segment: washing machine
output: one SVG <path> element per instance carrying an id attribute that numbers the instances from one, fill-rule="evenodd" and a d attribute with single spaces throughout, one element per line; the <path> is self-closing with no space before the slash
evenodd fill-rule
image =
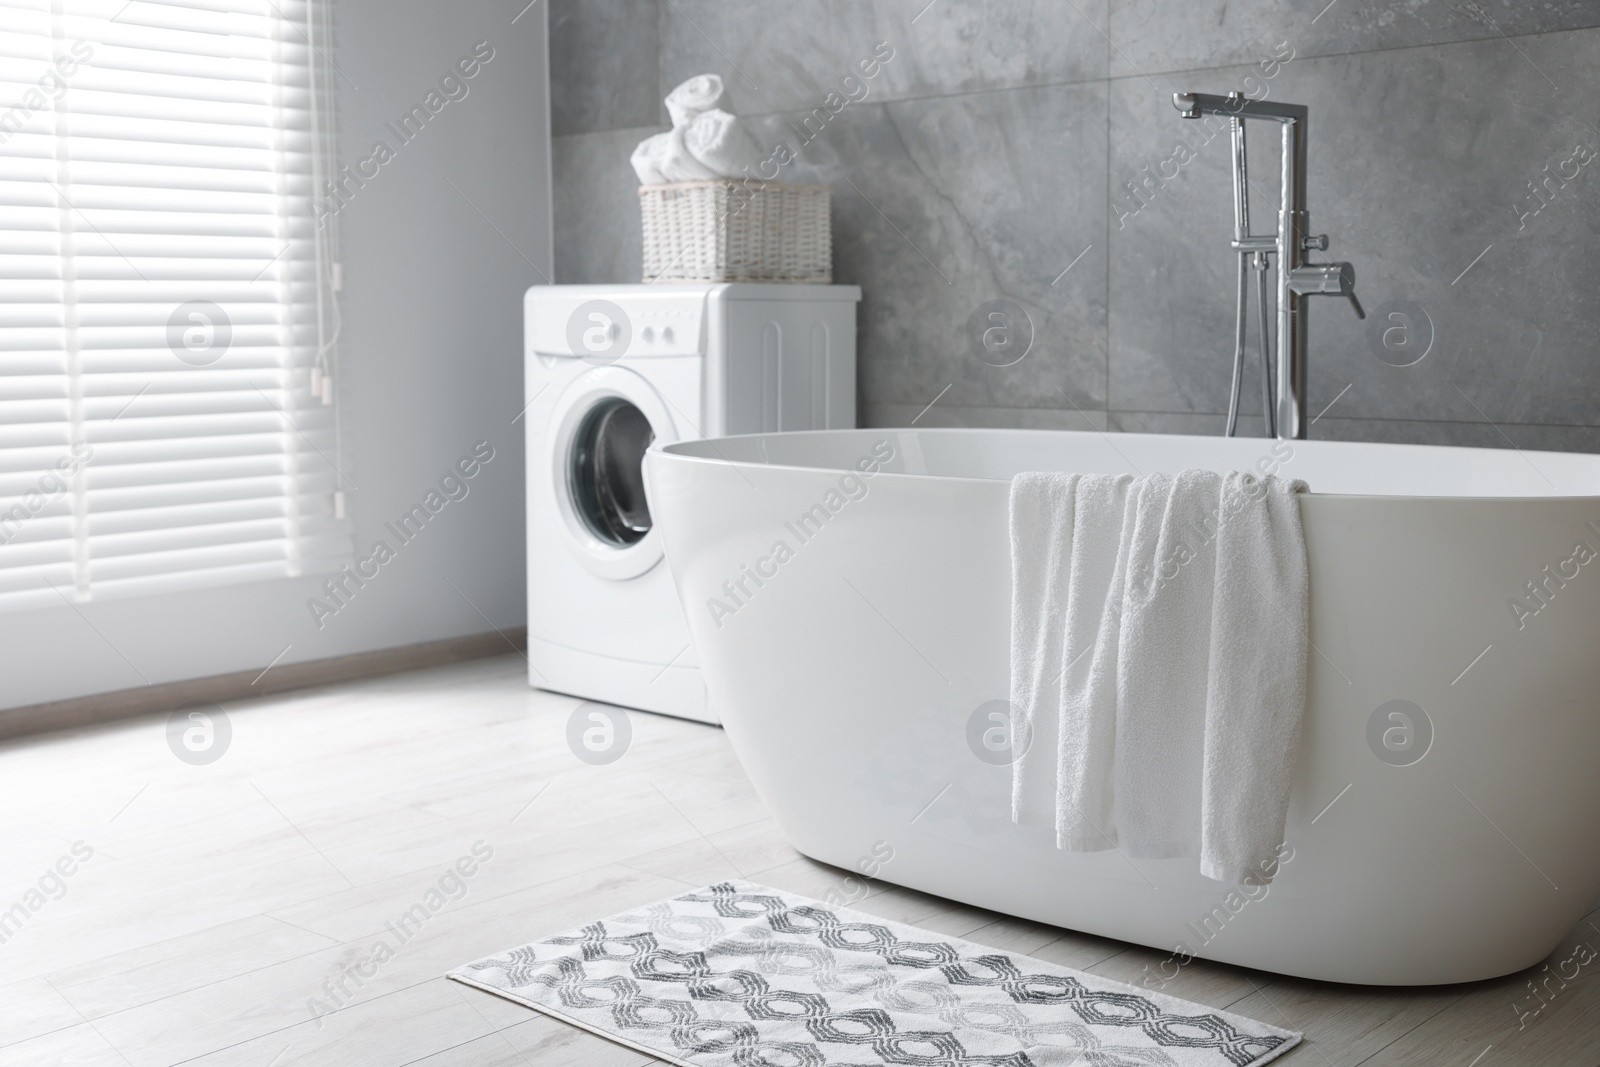
<path id="1" fill-rule="evenodd" d="M 852 286 L 705 283 L 597 286 L 534 286 L 525 295 L 525 422 L 527 447 L 528 653 L 531 685 L 573 696 L 713 723 L 696 657 L 652 518 L 643 482 L 642 457 L 651 444 L 728 434 L 855 427 L 855 311 L 861 290 Z"/>

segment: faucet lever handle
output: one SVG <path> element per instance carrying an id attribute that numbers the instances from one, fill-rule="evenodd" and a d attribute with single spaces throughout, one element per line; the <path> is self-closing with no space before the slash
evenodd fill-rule
<path id="1" fill-rule="evenodd" d="M 1367 317 L 1365 312 L 1357 296 L 1352 288 L 1345 293 L 1358 319 L 1363 320 Z"/>
<path id="2" fill-rule="evenodd" d="M 1366 319 L 1366 314 L 1355 292 L 1355 273 L 1352 263 L 1340 263 L 1336 265 L 1339 270 L 1340 290 L 1349 301 L 1358 319 L 1362 320 Z"/>

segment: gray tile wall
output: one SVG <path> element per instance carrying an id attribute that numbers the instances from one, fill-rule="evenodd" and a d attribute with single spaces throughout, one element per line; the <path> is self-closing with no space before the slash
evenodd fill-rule
<path id="1" fill-rule="evenodd" d="M 782 179 L 832 185 L 836 281 L 862 285 L 859 392 L 863 423 L 1047 427 L 1217 433 L 1226 412 L 1233 314 L 1229 148 L 1170 107 L 1172 91 L 1246 92 L 1310 105 L 1312 229 L 1331 234 L 1330 258 L 1353 261 L 1368 320 L 1361 323 L 1343 300 L 1318 300 L 1311 309 L 1310 399 L 1316 437 L 1600 451 L 1600 126 L 1587 102 L 1600 97 L 1600 4 L 1589 0 L 1306 0 L 807 0 L 786 4 L 693 0 L 557 0 L 552 7 L 558 282 L 636 281 L 639 273 L 639 218 L 629 150 L 666 121 L 659 98 L 684 77 L 716 71 L 763 144 L 786 143 L 799 154 Z M 1032 324 L 1033 344 L 1020 362 L 978 357 L 969 323 L 987 301 L 1019 304 Z M 1275 144 L 1252 126 L 1258 231 L 1275 207 Z M 1243 432 L 1260 432 L 1258 379 L 1245 378 Z M 883 41 L 894 51 L 875 78 L 844 83 Z M 823 100 L 844 88 L 859 100 L 830 115 Z"/>

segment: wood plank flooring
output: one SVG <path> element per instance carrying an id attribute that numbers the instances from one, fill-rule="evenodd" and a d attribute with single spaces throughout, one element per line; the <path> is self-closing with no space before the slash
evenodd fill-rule
<path id="1" fill-rule="evenodd" d="M 447 970 L 479 956 L 724 877 L 744 877 L 818 897 L 842 883 L 843 872 L 802 858 L 787 845 L 752 790 L 720 730 L 636 712 L 629 754 L 609 767 L 582 764 L 565 745 L 566 719 L 577 701 L 527 689 L 523 659 L 512 656 L 301 692 L 228 708 L 232 742 L 216 763 L 192 767 L 169 749 L 165 717 L 0 743 L 0 910 L 22 900 L 43 901 L 0 946 L 0 1066 L 233 1067 L 506 1067 L 575 1064 L 632 1067 L 657 1061 L 441 977 Z M 1512 1006 L 1528 996 L 1526 974 L 1468 986 L 1392 990 L 1326 985 L 1196 961 L 1166 992 L 1306 1032 L 1307 1041 L 1278 1062 L 1300 1067 L 1407 1065 L 1590 1067 L 1600 1064 L 1600 961 L 1596 961 L 1521 1029 Z M 880 883 L 858 908 L 874 914 L 1134 983 L 1160 952 L 1006 917 Z M 389 925 L 435 891 L 447 900 L 388 961 L 358 969 Z M 1551 959 L 1564 959 L 1577 941 L 1600 945 L 1600 915 L 1590 915 Z M 466 879 L 446 876 L 475 847 L 493 853 Z"/>

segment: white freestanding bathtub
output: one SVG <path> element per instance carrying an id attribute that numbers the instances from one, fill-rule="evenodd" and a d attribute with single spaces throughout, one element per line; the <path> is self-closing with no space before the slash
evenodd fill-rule
<path id="1" fill-rule="evenodd" d="M 1600 456 L 1394 445 L 1005 430 L 862 430 L 762 435 L 671 444 L 647 455 L 650 500 L 717 711 L 758 792 L 801 853 L 909 887 L 1009 914 L 1150 946 L 1173 955 L 1145 973 L 1158 986 L 1192 956 L 1329 981 L 1397 985 L 1463 982 L 1509 973 L 1540 961 L 1597 899 L 1600 871 Z M 1008 692 L 1009 595 L 1008 478 L 1023 469 L 1142 474 L 1196 467 L 1284 474 L 1310 482 L 1302 507 L 1311 579 L 1309 694 L 1280 871 L 1268 890 L 1247 895 L 1199 876 L 1194 859 L 1131 861 L 1116 851 L 1072 854 L 1010 823 L 1007 753 L 988 732 Z"/>

